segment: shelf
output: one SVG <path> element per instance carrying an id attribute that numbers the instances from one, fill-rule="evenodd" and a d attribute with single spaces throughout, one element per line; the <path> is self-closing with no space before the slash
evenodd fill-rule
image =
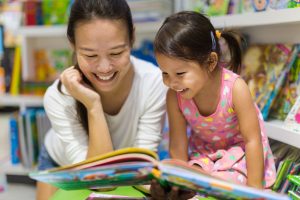
<path id="1" fill-rule="evenodd" d="M 256 26 L 254 27 L 261 26 L 271 25 L 290 24 L 300 24 L 300 8 L 289 8 L 291 9 L 271 10 L 260 12 L 247 13 L 241 14 L 227 15 L 225 16 L 211 17 L 211 21 L 215 27 L 216 28 L 221 29 L 225 27 L 226 28 L 246 28 Z"/>
<path id="2" fill-rule="evenodd" d="M 14 165 L 11 164 L 10 161 L 5 161 L 7 162 L 1 163 L 1 170 L 3 170 L 6 175 L 26 175 L 30 172 L 34 170 L 35 169 L 27 169 L 23 167 L 21 163 Z"/>
<path id="3" fill-rule="evenodd" d="M 55 25 L 51 26 L 24 26 L 19 29 L 17 33 L 17 34 L 22 36 L 25 37 L 56 37 L 54 36 L 60 37 L 65 36 L 66 38 L 67 26 L 65 25 Z M 137 23 L 135 24 L 136 28 L 137 33 L 155 33 L 159 28 L 162 23 L 162 21 L 158 22 L 153 22 Z"/>
<path id="4" fill-rule="evenodd" d="M 0 106 L 20 106 L 21 110 L 25 109 L 27 107 L 38 107 L 43 106 L 43 97 L 41 96 L 23 95 L 19 95 L 15 96 L 4 94 L 6 95 L 1 95 L 0 102 Z"/>
<path id="5" fill-rule="evenodd" d="M 290 130 L 284 125 L 283 121 L 275 120 L 271 121 L 265 122 L 265 126 L 268 137 L 296 147 L 299 148 L 300 148 L 300 133 Z"/>
<path id="6" fill-rule="evenodd" d="M 61 26 L 56 25 L 54 26 L 30 26 L 24 27 L 26 26 L 21 27 L 18 31 L 17 34 L 21 35 L 24 37 L 43 37 L 66 36 L 67 27 L 64 25 L 59 25 Z"/>

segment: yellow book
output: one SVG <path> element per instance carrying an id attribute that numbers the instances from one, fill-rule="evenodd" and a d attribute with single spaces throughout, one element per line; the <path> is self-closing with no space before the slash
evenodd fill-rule
<path id="1" fill-rule="evenodd" d="M 14 58 L 14 62 L 13 66 L 11 82 L 10 90 L 10 94 L 13 95 L 18 95 L 20 94 L 20 90 L 21 72 L 21 50 L 20 46 L 17 46 L 15 50 Z"/>

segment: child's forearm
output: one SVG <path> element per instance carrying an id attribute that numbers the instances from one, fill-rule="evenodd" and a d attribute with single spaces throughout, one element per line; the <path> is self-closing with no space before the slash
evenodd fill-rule
<path id="1" fill-rule="evenodd" d="M 182 160 L 187 162 L 188 160 L 188 151 L 186 146 L 188 145 L 175 145 L 175 147 L 172 147 L 172 145 L 170 145 L 170 151 L 169 149 L 170 157 L 173 159 L 177 159 Z"/>
<path id="2" fill-rule="evenodd" d="M 246 150 L 246 154 L 247 172 L 247 177 L 248 177 L 247 181 L 247 185 L 253 187 L 261 189 L 263 188 L 264 168 L 264 164 L 263 147 L 261 143 L 259 142 L 254 141 L 250 141 L 245 145 Z"/>

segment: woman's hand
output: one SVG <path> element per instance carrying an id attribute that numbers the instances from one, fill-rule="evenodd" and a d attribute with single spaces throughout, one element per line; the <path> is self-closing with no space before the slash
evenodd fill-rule
<path id="1" fill-rule="evenodd" d="M 101 103 L 100 95 L 93 89 L 89 85 L 84 82 L 82 76 L 81 72 L 73 67 L 72 67 L 65 69 L 60 76 L 60 79 L 67 90 L 73 97 L 85 105 L 85 106 L 88 110 L 94 108 L 94 106 L 99 106 L 99 103 Z"/>
<path id="2" fill-rule="evenodd" d="M 153 181 L 152 181 L 150 190 L 151 196 L 153 200 L 186 200 L 191 198 L 195 196 L 197 194 L 193 191 L 187 190 L 182 190 L 175 186 L 171 187 L 173 188 L 167 187 L 169 188 L 164 188 L 155 180 Z"/>

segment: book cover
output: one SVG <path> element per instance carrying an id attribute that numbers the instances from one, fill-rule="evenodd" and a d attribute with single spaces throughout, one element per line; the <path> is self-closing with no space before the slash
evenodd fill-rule
<path id="1" fill-rule="evenodd" d="M 20 153 L 21 161 L 22 165 L 27 169 L 32 168 L 29 158 L 28 149 L 27 138 L 26 140 L 27 136 L 25 121 L 25 111 L 21 111 L 19 114 L 18 118 L 19 136 Z"/>
<path id="2" fill-rule="evenodd" d="M 11 163 L 14 164 L 18 164 L 20 161 L 20 154 L 19 141 L 18 132 L 19 134 L 18 125 L 18 121 L 17 116 L 16 114 L 12 114 L 9 121 L 10 140 L 11 148 L 10 150 L 11 154 Z"/>
<path id="3" fill-rule="evenodd" d="M 298 96 L 295 103 L 290 111 L 287 116 L 284 122 L 286 128 L 291 130 L 297 133 L 300 133 L 300 96 Z"/>
<path id="4" fill-rule="evenodd" d="M 288 175 L 288 177 L 287 177 L 291 184 L 291 188 L 288 192 L 288 194 L 293 200 L 297 200 L 300 199 L 300 176 L 298 175 Z"/>
<path id="5" fill-rule="evenodd" d="M 270 109 L 273 104 L 276 97 L 289 71 L 297 56 L 299 49 L 298 45 L 295 46 L 287 44 L 278 44 L 274 45 L 254 45 L 248 48 L 243 59 L 243 65 L 242 76 L 248 84 L 251 94 L 262 113 L 264 119 L 267 119 Z"/>
<path id="6" fill-rule="evenodd" d="M 67 166 L 56 168 L 50 170 L 30 173 L 30 177 L 39 181 L 45 182 L 66 190 L 70 190 L 88 188 L 93 188 L 91 189 L 106 187 L 132 185 L 149 184 L 152 179 L 156 179 L 163 185 L 175 185 L 181 188 L 187 188 L 199 192 L 199 193 L 224 199 L 240 198 L 247 199 L 259 199 L 280 200 L 289 199 L 287 196 L 273 192 L 269 192 L 227 182 L 213 177 L 205 173 L 199 167 L 191 166 L 182 161 L 169 159 L 170 160 L 158 161 L 158 156 L 152 151 L 140 148 L 125 148 L 92 158 L 82 162 Z"/>

